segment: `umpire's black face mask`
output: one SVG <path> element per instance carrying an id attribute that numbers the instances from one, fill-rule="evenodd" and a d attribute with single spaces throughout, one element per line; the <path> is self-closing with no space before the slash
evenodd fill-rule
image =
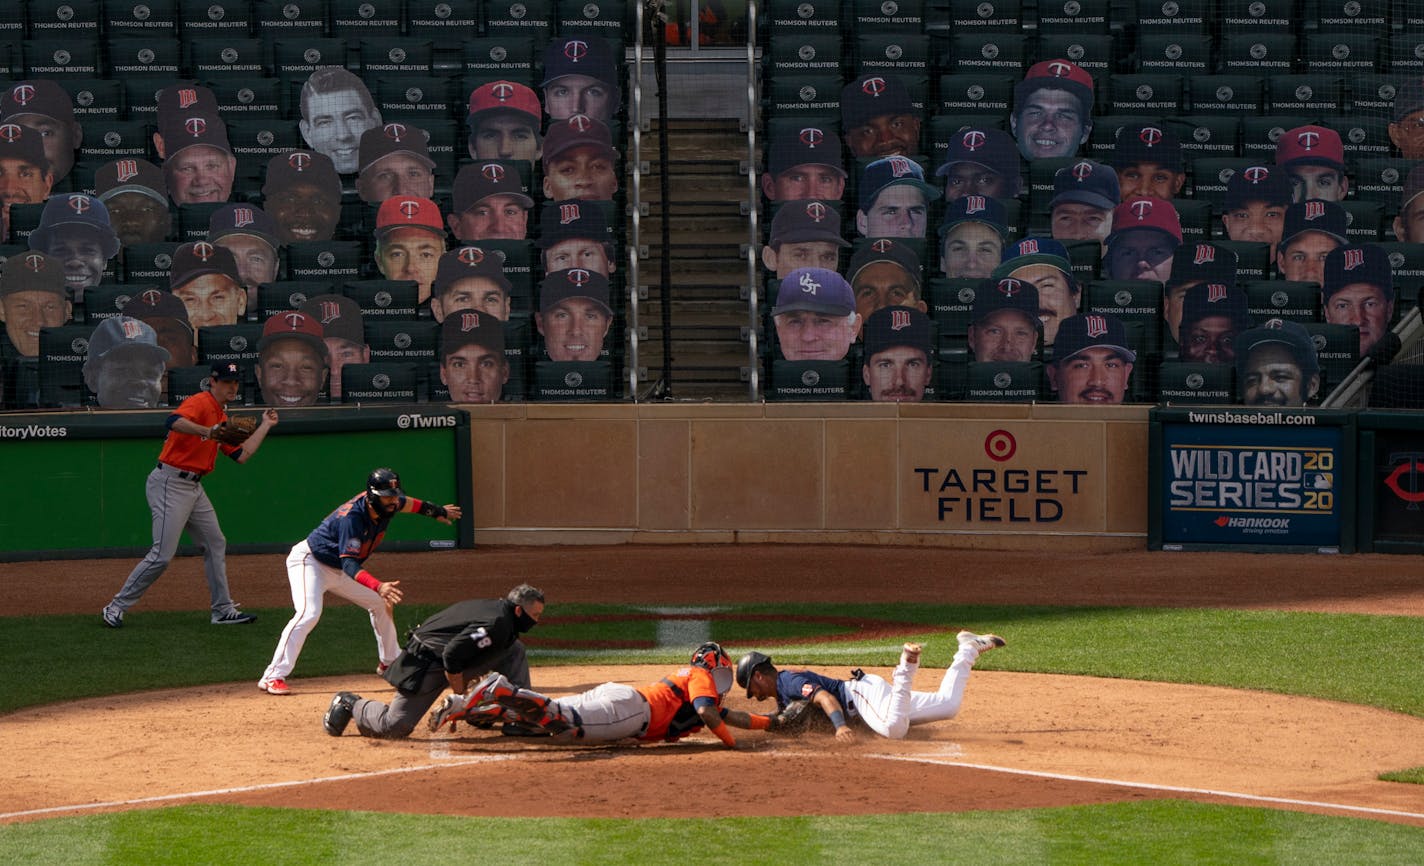
<path id="1" fill-rule="evenodd" d="M 524 633 L 530 630 L 537 624 L 537 620 L 532 616 L 521 606 L 516 606 L 515 628 L 517 632 Z"/>

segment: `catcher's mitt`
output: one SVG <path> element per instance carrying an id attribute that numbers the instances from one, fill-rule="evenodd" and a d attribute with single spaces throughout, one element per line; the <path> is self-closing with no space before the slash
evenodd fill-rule
<path id="1" fill-rule="evenodd" d="M 256 419 L 249 416 L 238 416 L 229 418 L 213 427 L 211 433 L 211 438 L 221 443 L 236 446 L 240 446 L 254 433 L 258 426 Z"/>
<path id="2" fill-rule="evenodd" d="M 813 719 L 816 707 L 810 699 L 802 699 L 788 703 L 785 708 L 773 716 L 771 729 L 780 733 L 802 733 L 807 730 Z"/>

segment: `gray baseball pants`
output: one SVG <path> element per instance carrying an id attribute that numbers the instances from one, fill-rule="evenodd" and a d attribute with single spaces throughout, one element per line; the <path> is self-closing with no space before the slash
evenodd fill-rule
<path id="1" fill-rule="evenodd" d="M 355 702 L 352 709 L 353 717 L 362 736 L 395 739 L 407 737 L 449 685 L 442 667 L 437 662 L 428 670 L 416 691 L 397 690 L 396 697 L 389 705 L 375 700 L 361 699 Z M 472 684 L 491 671 L 498 671 L 520 688 L 530 688 L 530 675 L 525 648 L 521 641 L 516 640 L 506 652 L 491 662 L 470 667 L 463 672 L 467 681 Z"/>
<path id="2" fill-rule="evenodd" d="M 145 489 L 153 520 L 152 529 L 153 545 L 145 556 L 135 567 L 109 605 L 122 611 L 131 608 L 167 568 L 177 549 L 182 532 L 186 529 L 192 540 L 203 548 L 205 574 L 209 588 L 212 613 L 221 615 L 233 607 L 225 566 L 226 542 L 213 507 L 199 480 L 181 477 L 178 469 L 160 462 L 147 478 Z"/>

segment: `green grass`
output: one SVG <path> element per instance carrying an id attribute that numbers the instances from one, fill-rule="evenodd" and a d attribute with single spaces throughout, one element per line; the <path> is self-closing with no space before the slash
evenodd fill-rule
<path id="1" fill-rule="evenodd" d="M 677 866 L 698 860 L 749 866 L 812 862 L 831 864 L 906 864 L 991 863 L 995 866 L 1186 864 L 1402 863 L 1403 852 L 1424 850 L 1424 829 L 1309 814 L 1163 800 L 1025 811 L 719 819 L 501 819 L 201 806 L 116 813 L 0 827 L 0 851 L 8 862 L 33 866 L 95 864 L 250 866 L 254 864 L 367 864 L 418 863 L 601 864 L 615 862 Z"/>
<path id="2" fill-rule="evenodd" d="M 1010 651 L 987 654 L 978 665 L 981 669 L 1075 674 L 1257 689 L 1338 700 L 1424 716 L 1424 632 L 1413 617 L 1185 609 L 843 605 L 825 606 L 730 606 L 709 629 L 735 655 L 753 648 L 765 648 L 780 662 L 843 668 L 894 664 L 902 638 L 926 643 L 925 665 L 947 666 L 954 648 L 952 632 L 962 627 L 1000 632 L 1010 641 Z M 0 681 L 0 712 L 74 698 L 77 670 L 90 696 L 259 678 L 291 609 L 270 609 L 253 626 L 211 626 L 204 615 L 186 612 L 131 612 L 122 630 L 105 630 L 96 615 L 6 618 L 0 628 L 0 658 L 27 675 Z M 691 647 L 599 651 L 538 649 L 538 638 L 594 640 L 651 639 L 655 627 L 648 621 L 558 624 L 559 616 L 629 612 L 626 606 L 563 605 L 551 611 L 548 620 L 532 633 L 534 664 L 678 663 Z M 349 606 L 331 606 L 307 642 L 294 675 L 299 678 L 360 672 L 375 668 L 375 648 L 365 611 Z M 887 622 L 924 623 L 896 638 L 819 642 L 825 636 L 844 633 L 844 626 L 736 618 L 735 613 L 846 617 L 870 625 Z M 400 609 L 397 624 L 406 629 L 436 608 L 413 606 Z M 762 642 L 778 638 L 798 642 L 771 646 Z"/>
<path id="3" fill-rule="evenodd" d="M 1378 777 L 1384 781 L 1398 782 L 1418 784 L 1424 784 L 1424 767 L 1416 767 L 1382 774 Z"/>
<path id="4" fill-rule="evenodd" d="M 134 811 L 0 826 L 0 864 L 283 864 L 447 862 L 453 849 L 484 863 L 685 863 L 699 853 L 736 864 L 835 863 L 1158 864 L 1400 863 L 1402 852 L 1424 850 L 1424 830 L 1366 820 L 1166 800 L 1068 808 L 974 813 L 696 820 L 489 819 L 206 806 Z M 1224 610 L 895 605 L 761 605 L 724 608 L 707 627 L 735 656 L 752 648 L 768 648 L 779 663 L 815 665 L 829 670 L 894 663 L 902 639 L 923 641 L 926 665 L 948 665 L 959 627 L 1004 634 L 1011 650 L 983 656 L 979 669 L 1064 673 L 1270 690 L 1370 705 L 1424 717 L 1424 633 L 1417 618 Z M 102 628 L 96 615 L 0 618 L 0 658 L 27 676 L 0 679 L 0 712 L 75 698 L 77 682 L 88 696 L 258 678 L 291 611 L 270 608 L 254 626 L 213 628 L 203 613 L 138 611 L 117 631 Z M 557 605 L 532 636 L 534 664 L 681 663 L 690 647 L 625 650 L 539 649 L 538 637 L 568 641 L 651 640 L 657 625 L 647 620 L 560 624 L 560 618 L 642 611 L 622 606 Z M 375 663 L 374 643 L 364 610 L 333 605 L 307 643 L 295 676 L 312 677 L 368 671 Z M 824 641 L 850 626 L 796 621 L 797 616 L 838 617 L 871 629 L 891 622 L 908 624 L 896 637 Z M 404 605 L 397 613 L 402 631 L 436 608 Z M 1424 767 L 1382 776 L 1391 781 L 1424 783 Z M 715 781 L 701 794 L 717 797 Z"/>

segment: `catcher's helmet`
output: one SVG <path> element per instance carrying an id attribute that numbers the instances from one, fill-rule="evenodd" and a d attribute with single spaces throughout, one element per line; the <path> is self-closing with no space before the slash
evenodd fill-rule
<path id="1" fill-rule="evenodd" d="M 402 495 L 399 476 L 395 471 L 389 468 L 378 468 L 369 475 L 367 481 L 367 492 L 374 496 L 398 496 Z"/>
<path id="2" fill-rule="evenodd" d="M 746 654 L 738 661 L 736 669 L 736 683 L 740 686 L 747 689 L 747 697 L 752 697 L 749 686 L 751 677 L 756 670 L 763 665 L 771 665 L 771 658 L 760 652 L 753 651 Z"/>
<path id="3" fill-rule="evenodd" d="M 733 678 L 732 663 L 730 657 L 717 642 L 706 642 L 699 646 L 692 655 L 690 664 L 710 671 L 713 675 L 714 683 L 719 694 L 725 694 L 730 690 Z"/>

